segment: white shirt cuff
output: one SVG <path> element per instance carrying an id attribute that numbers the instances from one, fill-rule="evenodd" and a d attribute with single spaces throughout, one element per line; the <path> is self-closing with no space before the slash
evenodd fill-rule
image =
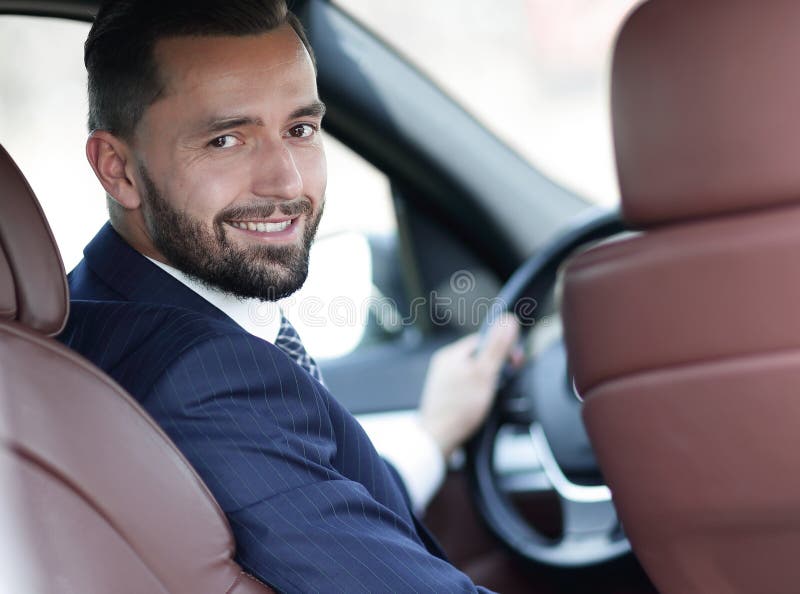
<path id="1" fill-rule="evenodd" d="M 443 456 L 434 440 L 421 426 L 416 411 L 398 412 L 357 416 L 359 421 L 365 430 L 379 454 L 392 464 L 401 477 L 411 500 L 415 513 L 421 516 L 425 509 L 444 481 L 446 468 Z"/>

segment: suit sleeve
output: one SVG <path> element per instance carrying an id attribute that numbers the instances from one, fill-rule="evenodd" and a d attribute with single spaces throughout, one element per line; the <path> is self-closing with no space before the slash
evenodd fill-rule
<path id="1" fill-rule="evenodd" d="M 340 409 L 323 388 L 273 346 L 252 336 L 217 336 L 190 347 L 169 364 L 142 402 L 194 466 L 224 509 L 236 537 L 238 561 L 256 576 L 283 592 L 484 592 L 450 564 L 425 550 L 403 505 L 394 504 L 403 499 L 392 478 L 357 423 Z"/>

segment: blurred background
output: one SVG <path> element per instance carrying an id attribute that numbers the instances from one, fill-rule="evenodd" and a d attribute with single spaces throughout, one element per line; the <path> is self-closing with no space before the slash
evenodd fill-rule
<path id="1" fill-rule="evenodd" d="M 641 0 L 502 0 L 502 11 L 495 10 L 498 4 L 484 0 L 406 0 L 399 2 L 368 0 L 335 0 L 339 4 L 408 57 L 415 64 L 503 140 L 552 179 L 594 202 L 611 206 L 619 200 L 613 161 L 608 104 L 610 57 L 615 35 L 625 16 Z"/>

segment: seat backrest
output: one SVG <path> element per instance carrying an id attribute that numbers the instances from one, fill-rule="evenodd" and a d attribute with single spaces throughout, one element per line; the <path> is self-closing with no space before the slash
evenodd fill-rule
<path id="1" fill-rule="evenodd" d="M 63 328 L 68 312 L 67 286 L 63 266 L 51 233 L 32 191 L 7 153 L 0 146 L 0 472 L 3 476 L 4 504 L 14 506 L 10 512 L 22 534 L 0 534 L 5 550 L 13 545 L 29 563 L 32 579 L 30 592 L 59 594 L 160 593 L 256 594 L 272 591 L 243 571 L 233 560 L 235 546 L 227 519 L 203 483 L 176 448 L 133 399 L 101 371 L 51 338 Z"/>
<path id="2" fill-rule="evenodd" d="M 564 274 L 563 312 L 568 353 L 579 393 L 585 398 L 584 421 L 633 548 L 660 591 L 667 593 L 797 593 L 800 574 L 795 552 L 800 548 L 800 464 L 796 441 L 800 426 L 800 168 L 796 161 L 800 151 L 800 70 L 795 66 L 800 52 L 800 4 L 792 0 L 652 0 L 641 5 L 628 19 L 617 40 L 612 77 L 612 113 L 623 216 L 642 232 L 592 248 L 572 259 Z"/>

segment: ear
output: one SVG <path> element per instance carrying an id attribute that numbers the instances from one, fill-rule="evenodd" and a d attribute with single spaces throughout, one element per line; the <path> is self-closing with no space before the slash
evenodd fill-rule
<path id="1" fill-rule="evenodd" d="M 123 208 L 129 210 L 134 210 L 139 208 L 141 201 L 135 181 L 133 177 L 131 153 L 127 143 L 105 130 L 95 130 L 89 136 L 86 143 L 86 156 L 95 174 L 109 196 Z"/>

